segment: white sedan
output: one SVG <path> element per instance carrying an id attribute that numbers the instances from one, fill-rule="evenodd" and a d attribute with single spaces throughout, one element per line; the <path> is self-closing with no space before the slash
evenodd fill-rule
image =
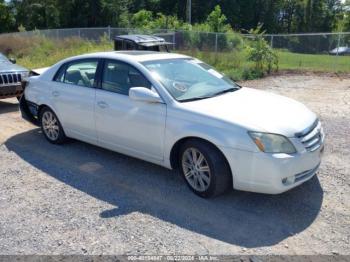
<path id="1" fill-rule="evenodd" d="M 43 133 L 49 142 L 61 145 L 68 137 L 80 140 L 173 169 L 179 169 L 191 190 L 203 197 L 209 197 L 220 194 L 231 188 L 241 190 L 272 194 L 282 193 L 301 184 L 314 176 L 320 164 L 323 150 L 324 134 L 320 122 L 315 114 L 299 102 L 278 95 L 239 86 L 208 65 L 194 58 L 178 54 L 132 51 L 87 54 L 67 59 L 54 65 L 39 76 L 34 76 L 29 79 L 21 103 L 21 109 L 23 117 L 41 126 Z"/>

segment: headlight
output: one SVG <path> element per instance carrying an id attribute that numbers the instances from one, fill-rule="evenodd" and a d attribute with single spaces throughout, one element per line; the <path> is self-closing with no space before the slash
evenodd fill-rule
<path id="1" fill-rule="evenodd" d="M 24 79 L 28 77 L 29 76 L 29 72 L 21 72 L 21 76 L 23 80 Z"/>
<path id="2" fill-rule="evenodd" d="M 248 133 L 253 140 L 254 142 L 257 146 L 262 152 L 271 153 L 284 153 L 289 154 L 296 153 L 296 150 L 292 143 L 289 140 L 289 139 L 281 135 L 275 134 L 256 132 L 248 132 Z"/>

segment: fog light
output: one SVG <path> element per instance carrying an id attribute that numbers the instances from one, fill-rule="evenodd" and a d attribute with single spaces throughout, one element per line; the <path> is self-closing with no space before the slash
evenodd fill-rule
<path id="1" fill-rule="evenodd" d="M 290 185 L 294 183 L 295 181 L 295 176 L 289 176 L 291 177 L 285 178 L 282 179 L 282 183 L 287 186 L 288 185 Z"/>

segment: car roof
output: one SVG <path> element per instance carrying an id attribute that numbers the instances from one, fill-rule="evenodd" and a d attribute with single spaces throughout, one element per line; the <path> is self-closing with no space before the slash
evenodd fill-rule
<path id="1" fill-rule="evenodd" d="M 164 42 L 166 41 L 162 38 L 157 36 L 149 35 L 121 35 L 115 37 L 115 40 L 127 40 L 132 41 L 136 43 L 157 42 Z"/>
<path id="2" fill-rule="evenodd" d="M 147 47 L 163 45 L 170 45 L 174 43 L 166 42 L 163 38 L 153 35 L 119 35 L 121 36 L 116 36 L 115 39 L 116 41 L 121 40 L 126 40 L 131 41 L 139 45 Z"/>
<path id="3" fill-rule="evenodd" d="M 185 58 L 189 58 L 188 56 L 180 54 L 163 52 L 143 51 L 112 51 L 108 52 L 103 52 L 93 53 L 72 57 L 67 60 L 83 59 L 86 58 L 98 58 L 119 59 L 129 61 L 143 62 L 148 61 L 156 60 L 169 59 Z"/>

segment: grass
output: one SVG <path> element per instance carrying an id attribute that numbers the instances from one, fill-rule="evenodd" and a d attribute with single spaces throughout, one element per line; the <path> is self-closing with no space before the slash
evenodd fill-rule
<path id="1" fill-rule="evenodd" d="M 27 68 L 31 69 L 35 68 L 48 67 L 65 58 L 82 54 L 95 52 L 112 50 L 113 46 L 111 42 L 105 39 L 102 39 L 98 42 L 87 41 L 77 38 L 69 38 L 62 40 L 49 39 L 39 36 L 35 37 L 8 36 L 10 37 L 0 37 L 0 52 L 4 53 L 10 57 L 14 57 L 17 59 L 17 63 Z"/>
<path id="2" fill-rule="evenodd" d="M 10 56 L 14 56 L 19 64 L 31 69 L 50 66 L 65 58 L 81 54 L 102 51 L 112 50 L 114 45 L 105 37 L 101 39 L 98 43 L 84 40 L 77 38 L 70 38 L 63 40 L 50 39 L 39 36 L 34 37 L 12 36 L 0 37 L 0 51 Z M 308 71 L 329 72 L 341 72 L 350 73 L 350 57 L 322 55 L 315 55 L 291 53 L 287 51 L 278 50 L 279 64 L 279 69 L 286 70 Z M 220 71 L 224 72 L 228 76 L 235 80 L 248 79 L 254 79 L 262 76 L 255 73 L 253 62 L 247 62 L 245 51 L 221 52 L 217 53 L 194 50 L 188 50 L 186 51 L 177 51 L 182 53 L 196 57 L 215 67 Z"/>
<path id="3" fill-rule="evenodd" d="M 26 67 L 31 69 L 35 68 L 48 67 L 65 58 L 82 54 L 95 52 L 111 50 L 111 47 L 102 46 L 94 43 L 88 43 L 90 44 L 68 46 L 68 48 L 64 48 L 64 47 L 56 49 L 50 49 L 46 51 L 39 49 L 34 53 L 27 56 L 24 56 L 17 59 L 18 64 L 20 64 Z"/>
<path id="4" fill-rule="evenodd" d="M 279 66 L 278 67 L 279 70 L 303 71 L 318 72 L 343 73 L 350 73 L 350 56 L 332 56 L 325 54 L 318 55 L 294 53 L 286 51 L 278 51 Z M 211 65 L 215 66 L 218 70 L 223 72 L 231 78 L 236 80 L 257 78 L 253 71 L 254 65 L 252 62 L 248 62 L 244 53 L 240 52 L 220 53 L 217 54 L 209 52 L 187 51 L 183 53 L 194 56 L 202 60 Z"/>
<path id="5" fill-rule="evenodd" d="M 327 54 L 322 55 L 302 54 L 294 53 L 283 51 L 278 51 L 279 63 L 279 69 L 292 70 L 305 70 L 309 71 L 330 72 L 341 72 L 350 73 L 350 56 L 331 56 Z"/>

